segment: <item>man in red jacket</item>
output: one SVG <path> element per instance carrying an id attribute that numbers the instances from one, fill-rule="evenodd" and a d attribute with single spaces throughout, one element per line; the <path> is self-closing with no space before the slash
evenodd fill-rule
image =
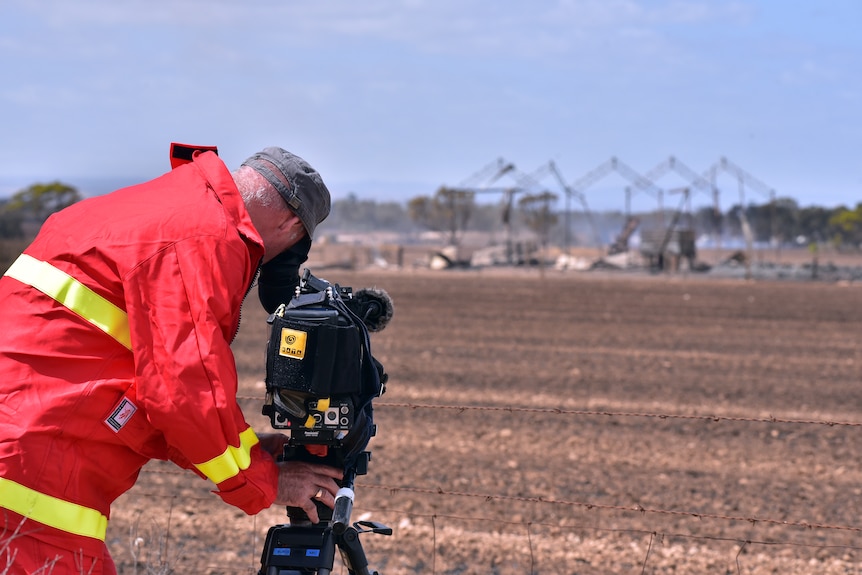
<path id="1" fill-rule="evenodd" d="M 257 435 L 246 421 L 236 401 L 237 375 L 230 345 L 238 329 L 240 309 L 260 267 L 299 245 L 309 246 L 316 226 L 329 214 L 330 195 L 318 173 L 302 159 L 280 148 L 265 148 L 231 173 L 213 151 L 196 152 L 190 161 L 149 182 L 76 203 L 48 218 L 37 237 L 0 280 L 0 512 L 3 516 L 0 569 L 11 559 L 8 575 L 31 573 L 51 563 L 54 575 L 116 573 L 104 542 L 111 502 L 131 487 L 148 459 L 170 460 L 214 482 L 221 499 L 252 515 L 274 504 L 301 507 L 316 522 L 315 498 L 332 507 L 342 470 L 297 462 L 276 462 L 285 437 L 277 434 Z"/>

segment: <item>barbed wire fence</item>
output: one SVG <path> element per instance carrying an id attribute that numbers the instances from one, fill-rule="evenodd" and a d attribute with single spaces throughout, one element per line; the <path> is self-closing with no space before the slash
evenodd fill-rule
<path id="1" fill-rule="evenodd" d="M 756 537 L 748 535 L 743 537 L 706 532 L 698 533 L 660 527 L 655 528 L 606 526 L 599 522 L 545 521 L 523 518 L 486 517 L 474 514 L 418 511 L 410 506 L 394 506 L 356 507 L 361 512 L 425 520 L 430 526 L 430 563 L 423 572 L 438 573 L 438 538 L 441 520 L 478 524 L 480 531 L 495 525 L 519 530 L 527 545 L 529 568 L 523 571 L 532 575 L 541 561 L 536 538 L 540 529 L 574 533 L 590 532 L 649 538 L 640 565 L 642 573 L 646 573 L 657 543 L 672 539 L 729 543 L 736 546 L 734 568 L 739 575 L 744 569 L 743 552 L 757 546 L 765 548 L 797 548 L 819 553 L 842 552 L 846 555 L 862 551 L 862 546 L 854 543 L 862 532 L 862 525 L 816 522 L 800 517 L 775 517 L 760 515 L 709 513 L 698 510 L 673 509 L 560 498 L 551 494 L 547 496 L 517 496 L 485 491 L 458 490 L 444 487 L 431 488 L 385 483 L 385 476 L 380 483 L 357 481 L 357 489 L 375 491 L 388 495 L 446 500 L 476 500 L 487 503 L 522 504 L 531 506 L 576 509 L 592 513 L 619 513 L 637 516 L 641 518 L 662 517 L 687 518 L 731 524 L 744 524 L 754 529 L 767 526 L 789 533 L 784 537 L 768 536 Z M 862 426 L 861 422 L 790 418 L 649 412 L 637 412 L 480 405 L 452 405 L 378 401 L 374 408 L 381 410 L 426 410 L 434 412 L 495 412 L 555 415 L 574 418 L 587 417 L 600 417 L 613 419 L 690 420 L 708 423 L 741 422 L 748 424 L 778 424 L 816 429 L 833 428 L 857 429 Z M 166 465 L 162 467 L 144 467 L 143 474 L 188 474 L 182 470 Z M 176 500 L 176 494 L 138 490 L 138 496 Z M 851 542 L 829 543 L 829 535 L 836 533 L 848 534 Z M 213 497 L 183 495 L 186 500 L 213 502 Z M 256 572 L 257 565 L 235 565 L 237 571 Z M 254 518 L 251 530 L 256 530 L 261 520 Z M 239 400 L 254 400 L 258 398 L 240 397 Z"/>

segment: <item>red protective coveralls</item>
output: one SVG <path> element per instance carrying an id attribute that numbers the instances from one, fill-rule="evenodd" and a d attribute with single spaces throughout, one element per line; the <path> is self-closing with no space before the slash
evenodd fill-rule
<path id="1" fill-rule="evenodd" d="M 263 451 L 236 402 L 237 376 L 230 344 L 238 330 L 240 309 L 263 255 L 263 247 L 230 174 L 216 154 L 208 152 L 152 181 L 79 202 L 51 217 L 22 256 L 0 281 L 0 509 L 10 532 L 26 517 L 20 530 L 39 542 L 100 559 L 104 553 L 104 532 L 112 501 L 133 486 L 142 466 L 151 458 L 170 460 L 214 481 L 223 500 L 252 515 L 274 503 L 278 470 L 272 457 Z M 55 566 L 53 574 L 80 572 L 72 564 Z M 109 558 L 106 572 L 114 570 Z"/>

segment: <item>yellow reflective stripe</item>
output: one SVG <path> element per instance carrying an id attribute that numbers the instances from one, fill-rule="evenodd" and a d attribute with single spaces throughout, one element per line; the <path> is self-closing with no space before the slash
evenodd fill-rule
<path id="1" fill-rule="evenodd" d="M 253 429 L 249 427 L 239 435 L 240 443 L 239 447 L 228 446 L 224 453 L 206 462 L 199 464 L 195 464 L 195 467 L 214 483 L 217 484 L 238 474 L 240 470 L 246 470 L 250 464 L 250 450 L 259 440 Z"/>
<path id="2" fill-rule="evenodd" d="M 26 254 L 21 254 L 9 268 L 5 274 L 44 293 L 94 325 L 112 337 L 125 347 L 131 349 L 130 333 L 127 313 L 71 276 L 48 263 L 36 259 Z"/>
<path id="3" fill-rule="evenodd" d="M 38 492 L 5 478 L 0 478 L 0 506 L 40 523 L 63 531 L 104 541 L 107 527 L 107 518 L 98 511 Z"/>

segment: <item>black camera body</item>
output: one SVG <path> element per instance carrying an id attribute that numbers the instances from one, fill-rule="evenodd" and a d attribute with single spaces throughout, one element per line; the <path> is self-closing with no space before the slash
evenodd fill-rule
<path id="1" fill-rule="evenodd" d="M 302 446 L 325 446 L 332 449 L 309 449 L 314 453 L 327 452 L 330 464 L 348 466 L 355 463 L 375 431 L 371 401 L 384 392 L 387 377 L 382 366 L 371 354 L 367 320 L 382 307 L 391 315 L 391 302 L 385 292 L 377 291 L 373 300 L 367 296 L 356 298 L 351 287 L 342 287 L 313 276 L 309 270 L 305 270 L 292 300 L 279 306 L 266 320 L 271 326 L 266 359 L 266 398 L 261 412 L 268 416 L 273 427 L 290 431 L 290 449 Z M 293 451 L 285 452 L 291 457 L 303 457 L 301 449 L 298 455 Z"/>

